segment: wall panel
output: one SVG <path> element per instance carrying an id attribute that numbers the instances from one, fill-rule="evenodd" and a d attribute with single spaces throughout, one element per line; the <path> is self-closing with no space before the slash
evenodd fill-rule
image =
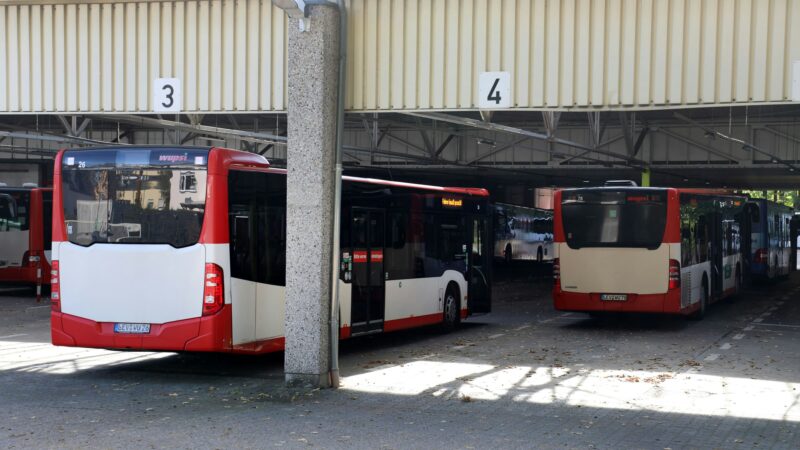
<path id="1" fill-rule="evenodd" d="M 485 71 L 511 71 L 513 109 L 651 109 L 753 102 L 789 102 L 792 61 L 800 59 L 800 4 L 788 0 L 348 0 L 349 18 L 347 109 L 358 111 L 476 109 L 478 102 L 478 75 Z M 153 77 L 180 77 L 184 112 L 248 112 L 285 110 L 287 17 L 268 0 L 115 1 L 7 0 L 0 7 L 0 103 L 0 113 L 151 112 Z"/>
<path id="2" fill-rule="evenodd" d="M 789 0 L 463 0 L 389 0 L 404 5 L 377 9 L 377 24 L 401 20 L 414 26 L 392 27 L 392 39 L 406 44 L 381 48 L 391 52 L 402 51 L 404 57 L 356 58 L 351 70 L 364 75 L 380 73 L 389 67 L 391 91 L 406 89 L 404 106 L 395 105 L 385 93 L 375 92 L 373 83 L 366 83 L 358 76 L 349 78 L 347 108 L 353 110 L 377 110 L 476 109 L 478 102 L 478 75 L 485 71 L 511 71 L 513 104 L 516 109 L 584 109 L 600 107 L 607 109 L 650 109 L 750 102 L 788 102 L 792 60 L 800 53 L 798 2 Z M 372 0 L 350 0 L 350 6 L 361 26 L 350 38 L 356 53 L 381 42 L 383 29 L 364 23 L 363 11 Z M 455 57 L 458 62 L 457 72 L 452 66 Z"/>
<path id="3" fill-rule="evenodd" d="M 270 0 L 128 1 L 117 2 L 100 0 L 96 2 L 40 1 L 35 2 L 13 1 L 0 4 L 0 35 L 6 36 L 0 44 L 0 113 L 65 113 L 148 112 L 152 110 L 152 81 L 160 76 L 181 78 L 183 90 L 183 110 L 187 112 L 262 111 L 279 111 L 284 109 L 285 71 L 285 14 L 273 6 Z"/>

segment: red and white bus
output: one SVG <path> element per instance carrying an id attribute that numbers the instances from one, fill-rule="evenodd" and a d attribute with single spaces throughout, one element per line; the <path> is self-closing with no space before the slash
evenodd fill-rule
<path id="1" fill-rule="evenodd" d="M 50 282 L 50 268 L 52 209 L 52 188 L 14 187 L 0 187 L 0 282 L 40 286 Z"/>
<path id="2" fill-rule="evenodd" d="M 283 350 L 286 264 L 286 171 L 271 168 L 265 158 L 254 154 L 218 148 L 116 147 L 61 151 L 55 162 L 53 265 L 51 328 L 54 345 L 126 349 L 259 353 Z M 491 288 L 488 192 L 482 189 L 437 187 L 344 176 L 342 199 L 340 305 L 341 337 L 434 324 L 452 326 L 473 312 L 489 312 Z"/>
<path id="3" fill-rule="evenodd" d="M 743 271 L 741 226 L 746 198 L 703 191 L 666 188 L 602 187 L 560 190 L 555 195 L 555 223 L 554 304 L 556 309 L 565 311 L 670 313 L 702 317 L 710 303 L 738 292 L 741 286 Z"/>

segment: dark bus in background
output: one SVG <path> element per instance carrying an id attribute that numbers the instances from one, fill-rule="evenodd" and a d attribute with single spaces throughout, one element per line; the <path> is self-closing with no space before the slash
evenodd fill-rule
<path id="1" fill-rule="evenodd" d="M 52 189 L 33 187 L 5 187 L 0 187 L 0 283 L 7 283 L 31 285 L 49 284 L 50 274 L 50 264 L 52 213 Z"/>
<path id="2" fill-rule="evenodd" d="M 751 276 L 757 279 L 771 280 L 789 275 L 790 267 L 790 254 L 792 250 L 791 233 L 791 225 L 793 214 L 792 208 L 766 199 L 750 199 L 746 206 L 748 214 L 750 230 L 751 250 L 747 255 L 749 259 Z"/>
<path id="3" fill-rule="evenodd" d="M 493 212 L 494 220 L 494 257 L 509 262 L 515 260 L 528 260 L 540 262 L 553 260 L 553 211 L 537 208 L 533 208 L 501 203 L 495 203 Z"/>

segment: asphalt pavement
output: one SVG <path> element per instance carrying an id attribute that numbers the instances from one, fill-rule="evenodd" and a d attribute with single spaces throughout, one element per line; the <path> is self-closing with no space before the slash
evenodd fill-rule
<path id="1" fill-rule="evenodd" d="M 800 275 L 773 285 L 751 287 L 739 296 L 713 305 L 702 322 L 679 317 L 633 316 L 594 320 L 583 314 L 555 312 L 551 305 L 547 267 L 523 264 L 497 269 L 492 314 L 470 318 L 454 333 L 423 329 L 354 339 L 341 343 L 342 388 L 335 390 L 293 390 L 283 386 L 283 355 L 247 356 L 127 352 L 54 347 L 49 344 L 49 309 L 25 291 L 0 288 L 0 447 L 7 448 L 487 448 L 641 448 L 800 449 Z"/>

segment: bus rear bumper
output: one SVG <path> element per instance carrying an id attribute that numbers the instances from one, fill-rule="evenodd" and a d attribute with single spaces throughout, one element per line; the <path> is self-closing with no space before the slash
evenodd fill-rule
<path id="1" fill-rule="evenodd" d="M 161 324 L 151 324 L 150 334 L 126 334 L 114 333 L 114 322 L 97 322 L 68 314 L 57 312 L 51 312 L 51 337 L 53 345 L 111 349 L 118 350 L 218 352 L 231 352 L 231 307 L 227 304 L 219 313 L 212 316 L 195 318 Z"/>
<path id="2" fill-rule="evenodd" d="M 26 284 L 35 285 L 38 280 L 36 267 L 28 266 L 19 266 L 17 267 L 7 267 L 0 269 L 0 283 Z M 44 268 L 43 266 L 41 275 L 43 284 L 49 284 L 49 268 Z"/>
<path id="3" fill-rule="evenodd" d="M 553 291 L 555 309 L 562 311 L 579 312 L 620 312 L 681 314 L 685 312 L 680 309 L 680 289 L 675 289 L 662 294 L 627 294 L 627 299 L 623 301 L 605 301 L 600 299 L 601 293 L 579 293 L 559 291 Z"/>

